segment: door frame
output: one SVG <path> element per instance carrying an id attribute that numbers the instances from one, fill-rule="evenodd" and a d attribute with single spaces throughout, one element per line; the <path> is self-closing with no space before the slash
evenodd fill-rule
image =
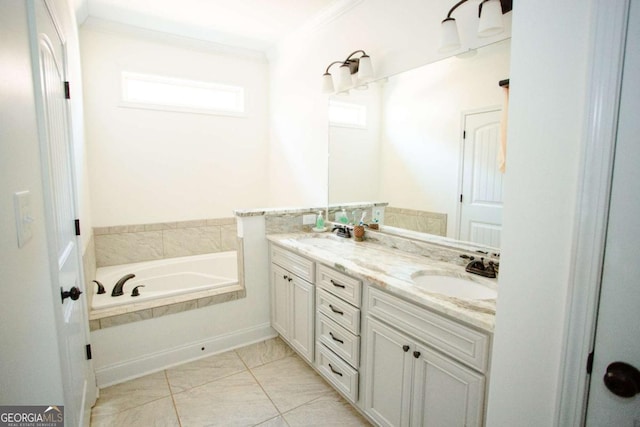
<path id="1" fill-rule="evenodd" d="M 487 113 L 496 111 L 501 112 L 504 106 L 497 104 L 488 106 L 465 110 L 461 112 L 460 126 L 459 159 L 458 163 L 459 167 L 458 176 L 458 184 L 457 188 L 458 192 L 456 195 L 457 200 L 456 205 L 455 232 L 455 239 L 460 240 L 460 231 L 462 215 L 462 205 L 459 201 L 459 195 L 463 193 L 464 161 L 465 143 L 465 139 L 464 135 L 467 116 L 477 114 Z"/>
<path id="2" fill-rule="evenodd" d="M 589 355 L 593 350 L 604 254 L 617 128 L 618 113 L 628 13 L 630 0 L 612 2 L 605 0 L 594 0 L 592 15 L 591 54 L 592 61 L 587 79 L 586 116 L 584 127 L 585 142 L 581 157 L 578 195 L 575 208 L 576 223 L 574 234 L 567 304 L 567 315 L 564 327 L 564 341 L 562 350 L 555 421 L 556 426 L 582 426 L 585 420 L 589 380 L 590 376 L 586 370 Z"/>

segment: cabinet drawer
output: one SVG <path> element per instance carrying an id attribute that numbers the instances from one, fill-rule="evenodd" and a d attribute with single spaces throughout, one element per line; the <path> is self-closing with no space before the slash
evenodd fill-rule
<path id="1" fill-rule="evenodd" d="M 317 282 L 318 286 L 343 299 L 356 307 L 361 307 L 361 294 L 362 284 L 360 280 L 352 278 L 337 271 L 323 265 L 318 265 L 317 272 Z"/>
<path id="2" fill-rule="evenodd" d="M 358 372 L 334 354 L 322 344 L 318 343 L 316 348 L 317 358 L 317 367 L 320 373 L 337 389 L 343 393 L 348 400 L 355 403 L 358 398 Z"/>
<path id="3" fill-rule="evenodd" d="M 488 355 L 490 343 L 489 335 L 467 327 L 427 310 L 388 294 L 372 287 L 368 287 L 367 305 L 369 314 L 376 317 L 413 336 L 434 348 L 484 373 L 488 367 Z"/>
<path id="4" fill-rule="evenodd" d="M 334 322 L 322 314 L 318 314 L 316 323 L 317 327 L 317 331 L 316 335 L 318 340 L 356 369 L 359 367 L 359 360 L 360 338 Z"/>
<path id="5" fill-rule="evenodd" d="M 347 303 L 322 289 L 318 289 L 316 301 L 317 311 L 325 315 L 354 334 L 359 335 L 360 331 L 360 310 Z"/>
<path id="6" fill-rule="evenodd" d="M 314 262 L 293 253 L 277 246 L 271 244 L 271 262 L 272 262 L 280 266 L 310 283 L 314 283 Z"/>

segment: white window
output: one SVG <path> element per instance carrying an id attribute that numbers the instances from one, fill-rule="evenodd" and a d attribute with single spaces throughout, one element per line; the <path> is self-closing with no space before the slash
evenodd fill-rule
<path id="1" fill-rule="evenodd" d="M 367 122 L 367 109 L 365 105 L 330 100 L 329 103 L 329 125 L 362 128 L 366 128 Z"/>
<path id="2" fill-rule="evenodd" d="M 245 96 L 243 87 L 153 75 L 134 73 L 122 71 L 122 106 L 128 107 L 174 111 L 231 115 L 243 115 L 245 111 Z"/>

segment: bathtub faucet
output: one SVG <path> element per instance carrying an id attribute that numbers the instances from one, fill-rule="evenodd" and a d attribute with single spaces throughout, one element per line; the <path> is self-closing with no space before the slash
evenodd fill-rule
<path id="1" fill-rule="evenodd" d="M 114 297 L 118 296 L 123 295 L 123 287 L 126 281 L 127 281 L 135 277 L 135 275 L 133 274 L 127 274 L 117 281 L 112 291 L 111 296 Z"/>

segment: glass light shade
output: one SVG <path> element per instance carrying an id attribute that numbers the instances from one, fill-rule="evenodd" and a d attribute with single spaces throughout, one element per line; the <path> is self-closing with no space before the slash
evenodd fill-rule
<path id="1" fill-rule="evenodd" d="M 461 46 L 456 22 L 454 18 L 447 18 L 442 21 L 441 28 L 441 42 L 439 52 L 447 52 L 459 49 Z"/>
<path id="2" fill-rule="evenodd" d="M 330 73 L 325 73 L 322 78 L 322 93 L 329 94 L 334 92 L 335 91 L 332 77 Z"/>
<path id="3" fill-rule="evenodd" d="M 338 72 L 338 82 L 337 87 L 338 91 L 342 91 L 348 88 L 352 85 L 351 73 L 348 64 L 344 64 L 339 67 Z"/>
<path id="4" fill-rule="evenodd" d="M 371 60 L 369 56 L 365 54 L 359 59 L 358 74 L 358 82 L 365 82 L 371 80 L 373 77 L 373 70 Z"/>
<path id="5" fill-rule="evenodd" d="M 481 37 L 489 37 L 501 33 L 504 28 L 503 24 L 502 11 L 500 0 L 485 0 L 482 4 L 481 16 L 479 21 L 478 34 Z"/>

